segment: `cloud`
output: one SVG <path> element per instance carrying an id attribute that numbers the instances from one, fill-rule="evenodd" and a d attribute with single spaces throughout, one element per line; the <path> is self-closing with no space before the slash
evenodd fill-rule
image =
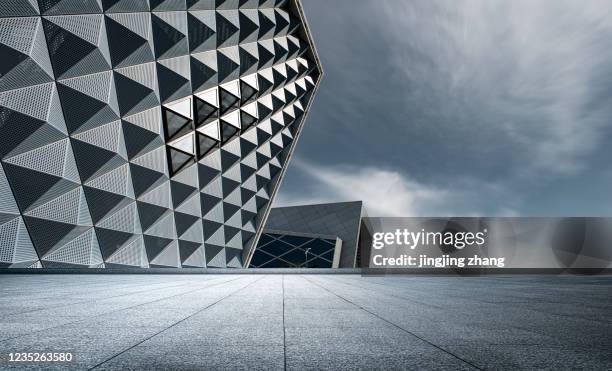
<path id="1" fill-rule="evenodd" d="M 478 209 L 480 206 L 478 202 L 470 203 L 478 199 L 477 195 L 465 190 L 470 187 L 465 180 L 457 182 L 457 187 L 451 190 L 420 183 L 394 170 L 369 167 L 343 166 L 320 166 L 298 160 L 292 162 L 293 169 L 300 171 L 308 181 L 308 185 L 294 190 L 284 188 L 277 198 L 275 206 L 287 206 L 320 203 L 362 200 L 370 216 L 462 216 L 479 215 Z M 501 215 L 513 215 L 516 213 L 508 208 L 500 209 Z M 493 193 L 502 191 L 492 185 L 482 185 Z"/>
<path id="2" fill-rule="evenodd" d="M 508 163 L 527 175 L 574 175 L 585 167 L 593 150 L 601 145 L 610 123 L 610 100 L 612 93 L 612 44 L 612 3 L 608 1 L 577 2 L 573 1 L 491 0 L 425 1 L 382 1 L 371 5 L 382 9 L 385 22 L 381 22 L 377 31 L 390 50 L 392 63 L 404 75 L 404 95 L 407 107 L 421 106 L 427 111 L 422 120 L 431 125 L 439 125 L 440 130 L 462 130 L 469 134 L 471 128 L 491 143 L 468 137 L 464 141 L 479 144 L 473 151 L 489 149 L 497 157 L 505 157 L 502 151 L 495 153 L 494 143 L 507 148 Z M 420 118 L 416 115 L 411 118 L 416 121 Z"/>
<path id="3" fill-rule="evenodd" d="M 419 215 L 610 215 L 611 205 L 607 200 L 611 183 L 609 160 L 612 156 L 612 4 L 607 0 L 580 2 L 572 0 L 383 0 L 336 0 L 330 13 L 330 0 L 310 0 L 304 4 L 326 73 L 298 143 L 294 159 L 279 195 L 282 203 L 363 199 L 382 214 Z M 392 188 L 394 197 L 388 204 L 379 189 Z M 338 182 L 316 176 L 323 173 L 346 181 Z M 305 169 L 295 165 L 298 158 L 305 162 Z M 375 178 L 391 179 L 387 182 L 376 182 Z"/>

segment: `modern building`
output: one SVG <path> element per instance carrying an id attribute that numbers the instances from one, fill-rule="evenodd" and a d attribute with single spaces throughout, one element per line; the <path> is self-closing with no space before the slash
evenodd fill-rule
<path id="1" fill-rule="evenodd" d="M 242 267 L 249 261 L 294 148 L 323 72 L 299 0 L 43 0 L 2 0 L 0 10 L 0 267 Z"/>
<path id="2" fill-rule="evenodd" d="M 306 205 L 272 208 L 266 226 L 250 263 L 250 267 L 269 268 L 354 268 L 360 267 L 360 237 L 363 227 L 362 219 L 367 216 L 366 212 L 361 201 Z"/>
<path id="3" fill-rule="evenodd" d="M 327 235 L 311 234 L 269 230 L 265 229 L 264 232 L 259 240 L 258 245 L 250 262 L 249 268 L 339 268 L 339 257 L 342 247 L 342 240 L 336 236 Z"/>

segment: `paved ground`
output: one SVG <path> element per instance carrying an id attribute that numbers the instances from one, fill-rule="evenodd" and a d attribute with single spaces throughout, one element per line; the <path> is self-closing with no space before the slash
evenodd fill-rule
<path id="1" fill-rule="evenodd" d="M 612 277 L 414 277 L 364 278 L 354 275 L 49 275 L 0 275 L 0 353 L 5 360 L 9 352 L 71 351 L 76 358 L 75 362 L 56 367 L 108 369 L 332 369 L 533 369 L 612 369 Z M 0 367 L 15 366 L 3 360 Z"/>

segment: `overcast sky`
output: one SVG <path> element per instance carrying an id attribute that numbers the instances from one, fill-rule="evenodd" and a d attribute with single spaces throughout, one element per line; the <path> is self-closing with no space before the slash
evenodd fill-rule
<path id="1" fill-rule="evenodd" d="M 370 215 L 417 216 L 612 215 L 612 1 L 511 0 L 499 1 L 443 0 L 302 0 L 325 72 L 325 74 L 275 205 L 354 200 L 364 200 Z"/>

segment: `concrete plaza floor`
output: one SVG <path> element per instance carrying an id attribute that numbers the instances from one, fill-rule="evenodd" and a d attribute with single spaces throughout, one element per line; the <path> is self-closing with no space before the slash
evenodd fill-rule
<path id="1" fill-rule="evenodd" d="M 612 276 L 602 276 L 368 277 L 349 275 L 36 275 L 0 275 L 0 368 L 153 369 L 270 369 L 275 370 L 422 369 L 612 369 Z M 76 360 L 66 364 L 20 364 L 7 362 L 8 352 L 71 352 Z"/>

